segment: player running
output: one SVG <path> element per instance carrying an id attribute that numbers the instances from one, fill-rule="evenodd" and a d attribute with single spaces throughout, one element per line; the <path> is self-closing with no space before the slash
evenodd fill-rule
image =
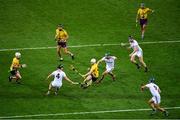
<path id="1" fill-rule="evenodd" d="M 62 80 L 64 79 L 71 83 L 72 84 L 79 84 L 79 83 L 71 81 L 66 75 L 64 71 L 63 70 L 63 65 L 59 65 L 57 68 L 57 70 L 51 73 L 47 78 L 47 81 L 52 75 L 54 78 L 54 79 L 49 85 L 49 89 L 46 94 L 47 95 L 49 95 L 52 89 L 54 88 L 55 90 L 54 94 L 56 95 L 59 93 L 57 93 L 60 88 L 62 85 Z"/>
<path id="2" fill-rule="evenodd" d="M 26 64 L 20 64 L 21 53 L 17 52 L 16 51 L 15 56 L 13 59 L 12 63 L 10 67 L 10 71 L 11 75 L 9 77 L 9 81 L 10 83 L 13 79 L 14 80 L 19 84 L 21 83 L 20 80 L 22 79 L 21 75 L 19 71 L 20 68 L 22 68 L 26 67 Z"/>
<path id="3" fill-rule="evenodd" d="M 148 68 L 147 68 L 146 64 L 143 59 L 143 52 L 140 46 L 139 46 L 137 41 L 132 38 L 134 37 L 130 36 L 129 35 L 129 39 L 130 47 L 128 47 L 129 49 L 132 48 L 133 50 L 133 51 L 130 55 L 129 53 L 130 59 L 130 61 L 136 65 L 139 70 L 140 66 L 136 61 L 135 59 L 136 55 L 138 57 L 140 62 L 143 66 L 145 68 L 145 72 L 148 72 Z"/>
<path id="4" fill-rule="evenodd" d="M 109 74 L 112 78 L 113 82 L 115 79 L 115 75 L 113 73 L 114 67 L 114 63 L 117 58 L 115 56 L 111 56 L 110 53 L 106 53 L 105 56 L 106 57 L 104 57 L 97 62 L 99 63 L 104 61 L 106 64 L 106 69 L 102 74 L 102 78 L 101 76 L 100 80 L 97 81 L 97 83 L 99 83 L 103 80 L 105 76 Z"/>
<path id="5" fill-rule="evenodd" d="M 139 21 L 141 28 L 141 36 L 143 41 L 144 37 L 145 29 L 147 24 L 148 19 L 147 21 L 148 12 L 149 14 L 151 12 L 152 13 L 155 11 L 150 9 L 151 8 L 146 8 L 144 3 L 141 3 L 140 7 L 137 12 L 136 21 L 136 26 L 138 22 Z"/>
<path id="6" fill-rule="evenodd" d="M 91 63 L 91 67 L 89 71 L 84 75 L 81 76 L 85 78 L 82 84 L 81 83 L 81 87 L 85 89 L 86 88 L 90 86 L 91 84 L 92 86 L 92 82 L 94 82 L 98 79 L 99 75 L 98 66 L 99 63 L 97 62 L 96 64 L 96 59 L 92 58 L 90 62 Z"/>
<path id="7" fill-rule="evenodd" d="M 148 101 L 148 102 L 152 109 L 152 111 L 151 115 L 155 114 L 156 112 L 156 110 L 158 110 L 164 113 L 165 116 L 168 116 L 168 112 L 164 109 L 160 107 L 161 98 L 160 93 L 161 91 L 159 87 L 154 83 L 155 79 L 154 78 L 150 78 L 149 83 L 145 85 L 141 86 L 141 88 L 142 92 L 145 88 L 148 88 L 150 91 L 153 97 Z"/>
<path id="8" fill-rule="evenodd" d="M 67 40 L 69 37 L 65 29 L 64 29 L 62 24 L 59 24 L 56 30 L 55 40 L 57 41 L 57 52 L 60 58 L 60 61 L 64 61 L 63 60 L 61 52 L 61 47 L 63 49 L 65 53 L 70 55 L 73 60 L 74 58 L 73 52 L 72 54 L 69 50 L 68 52 L 67 45 Z"/>

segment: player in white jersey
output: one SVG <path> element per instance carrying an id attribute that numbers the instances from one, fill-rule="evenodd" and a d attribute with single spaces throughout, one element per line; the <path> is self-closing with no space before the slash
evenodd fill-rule
<path id="1" fill-rule="evenodd" d="M 113 74 L 115 59 L 116 61 L 117 57 L 113 56 L 110 55 L 110 53 L 106 53 L 104 57 L 97 62 L 99 63 L 104 61 L 106 64 L 106 70 L 102 73 L 102 77 L 100 78 L 101 79 L 96 82 L 99 83 L 103 80 L 105 76 L 109 74 L 112 78 L 113 82 L 115 79 L 115 75 Z"/>
<path id="2" fill-rule="evenodd" d="M 58 91 L 62 85 L 62 80 L 64 79 L 71 83 L 72 84 L 77 84 L 79 83 L 75 82 L 72 81 L 68 78 L 63 70 L 63 65 L 59 65 L 57 68 L 57 70 L 51 73 L 47 78 L 48 80 L 52 75 L 54 78 L 53 82 L 52 80 L 51 83 L 49 85 L 49 89 L 47 93 L 46 92 L 46 96 L 47 94 L 48 96 L 53 88 L 55 89 L 55 94 L 56 96 Z"/>
<path id="3" fill-rule="evenodd" d="M 139 46 L 137 41 L 132 38 L 134 37 L 130 36 L 129 37 L 129 41 L 130 45 L 129 49 L 132 48 L 133 50 L 133 51 L 130 55 L 129 53 L 130 59 L 130 61 L 136 65 L 139 70 L 140 66 L 136 61 L 135 59 L 136 55 L 139 59 L 139 62 L 142 64 L 145 69 L 145 73 L 146 71 L 147 73 L 148 69 L 145 62 L 144 63 L 143 56 L 143 52 L 140 46 Z"/>
<path id="4" fill-rule="evenodd" d="M 168 116 L 168 112 L 163 108 L 160 107 L 161 98 L 160 94 L 161 90 L 160 89 L 154 82 L 155 79 L 152 77 L 151 79 L 150 77 L 149 83 L 145 85 L 142 85 L 141 88 L 142 92 L 145 88 L 148 88 L 150 91 L 153 97 L 148 101 L 148 102 L 151 107 L 153 111 L 151 114 L 152 115 L 156 113 L 156 109 L 164 113 L 165 116 Z"/>

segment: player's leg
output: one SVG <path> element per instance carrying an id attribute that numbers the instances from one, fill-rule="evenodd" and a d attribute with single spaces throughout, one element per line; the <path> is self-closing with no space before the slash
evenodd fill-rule
<path id="1" fill-rule="evenodd" d="M 166 116 L 168 116 L 168 112 L 163 108 L 159 106 L 161 105 L 158 104 L 155 104 L 155 108 L 160 111 Z"/>
<path id="2" fill-rule="evenodd" d="M 10 73 L 11 75 L 7 78 L 9 78 L 9 82 L 11 82 L 11 81 L 16 79 L 16 70 L 11 70 Z"/>
<path id="3" fill-rule="evenodd" d="M 143 41 L 144 37 L 144 36 L 147 23 L 147 19 L 140 19 L 141 32 L 141 37 Z"/>
<path id="4" fill-rule="evenodd" d="M 136 53 L 132 55 L 130 59 L 131 62 L 137 66 L 137 69 L 141 68 L 140 67 L 140 66 L 136 61 L 135 59 Z"/>
<path id="5" fill-rule="evenodd" d="M 70 55 L 73 60 L 74 60 L 74 54 L 69 51 L 67 47 L 67 43 L 65 41 L 64 43 L 63 41 L 62 46 L 64 49 L 64 51 L 65 53 Z"/>
<path id="6" fill-rule="evenodd" d="M 115 81 L 115 74 L 114 76 L 113 72 L 112 72 L 107 73 L 111 76 L 113 81 Z"/>
<path id="7" fill-rule="evenodd" d="M 61 53 L 61 46 L 59 45 L 57 45 L 57 49 L 58 57 L 59 55 L 61 62 L 63 59 Z"/>
<path id="8" fill-rule="evenodd" d="M 91 84 L 92 86 L 92 77 L 93 76 L 89 75 L 84 79 L 83 84 L 81 84 L 81 87 L 85 89 L 86 88 L 90 86 Z"/>
<path id="9" fill-rule="evenodd" d="M 165 116 L 168 116 L 168 112 L 163 108 L 160 107 L 161 97 L 159 96 L 154 96 L 154 97 L 156 101 L 154 105 L 156 109 L 164 113 Z"/>
<path id="10" fill-rule="evenodd" d="M 146 24 L 143 24 L 141 31 L 142 34 L 141 35 L 142 41 L 144 39 L 144 35 L 146 27 Z"/>
<path id="11" fill-rule="evenodd" d="M 148 70 L 147 66 L 143 59 L 143 56 L 138 56 L 140 62 L 143 66 L 145 68 L 145 72 L 149 71 Z"/>
<path id="12" fill-rule="evenodd" d="M 50 82 L 47 93 L 45 94 L 48 95 L 49 95 L 53 86 L 52 87 L 52 82 Z"/>
<path id="13" fill-rule="evenodd" d="M 153 98 L 149 100 L 148 103 L 152 109 L 151 115 L 155 114 L 156 112 L 156 110 Z"/>
<path id="14" fill-rule="evenodd" d="M 54 93 L 56 95 L 58 95 L 58 92 L 62 85 L 62 83 L 60 84 L 56 83 Z"/>
<path id="15" fill-rule="evenodd" d="M 21 81 L 20 81 L 22 78 L 19 71 L 17 71 L 16 74 L 16 81 L 19 85 Z"/>
<path id="16" fill-rule="evenodd" d="M 54 93 L 56 95 L 58 95 L 59 87 L 55 87 L 54 90 L 55 88 Z"/>
<path id="17" fill-rule="evenodd" d="M 72 58 L 73 60 L 74 58 L 74 54 L 70 52 L 67 48 L 66 46 L 64 49 L 64 51 L 65 53 L 70 55 Z"/>
<path id="18" fill-rule="evenodd" d="M 108 73 L 107 69 L 106 71 L 103 72 L 101 77 L 100 80 L 99 80 L 95 83 L 100 83 Z"/>

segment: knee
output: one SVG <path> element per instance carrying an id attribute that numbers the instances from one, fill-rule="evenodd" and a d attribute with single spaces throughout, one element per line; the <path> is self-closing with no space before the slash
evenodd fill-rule
<path id="1" fill-rule="evenodd" d="M 64 52 L 65 53 L 66 53 L 67 55 L 68 51 L 65 47 Z"/>
<path id="2" fill-rule="evenodd" d="M 63 50 L 65 51 L 63 52 L 67 54 L 69 52 L 67 50 Z"/>
<path id="3" fill-rule="evenodd" d="M 133 63 L 134 62 L 134 58 L 132 58 L 129 60 Z"/>
<path id="4" fill-rule="evenodd" d="M 57 52 L 60 52 L 60 50 L 61 49 L 57 48 Z"/>

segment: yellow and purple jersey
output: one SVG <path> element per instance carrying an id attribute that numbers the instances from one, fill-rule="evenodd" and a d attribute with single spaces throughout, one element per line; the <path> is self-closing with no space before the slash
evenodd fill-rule
<path id="1" fill-rule="evenodd" d="M 19 59 L 18 59 L 15 57 L 14 57 L 11 65 L 10 70 L 17 69 L 20 67 L 20 63 Z"/>
<path id="2" fill-rule="evenodd" d="M 139 8 L 137 14 L 137 16 L 141 19 L 147 19 L 148 15 L 148 13 L 152 11 L 151 9 L 147 8 Z"/>
<path id="3" fill-rule="evenodd" d="M 99 77 L 98 64 L 96 63 L 92 65 L 90 71 L 92 71 L 92 73 L 93 77 L 98 78 Z"/>
<path id="4" fill-rule="evenodd" d="M 68 36 L 67 32 L 65 31 L 67 30 L 62 29 L 58 29 L 57 27 L 56 32 L 55 38 L 58 40 L 66 42 L 65 41 L 67 40 Z"/>

